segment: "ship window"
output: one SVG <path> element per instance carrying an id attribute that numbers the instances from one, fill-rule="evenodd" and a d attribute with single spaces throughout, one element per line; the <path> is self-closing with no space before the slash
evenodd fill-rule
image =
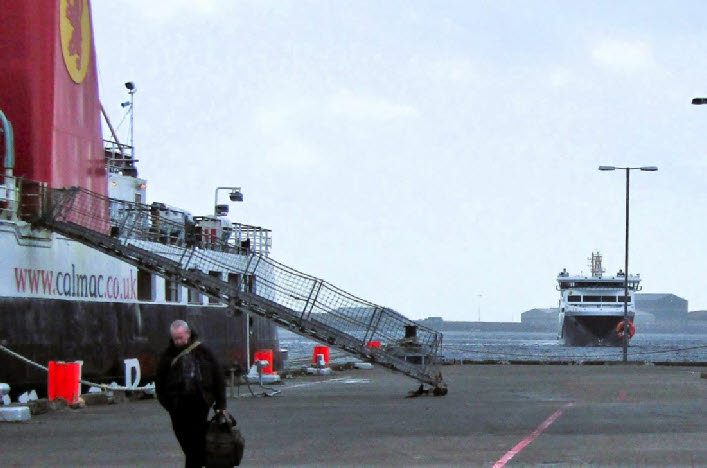
<path id="1" fill-rule="evenodd" d="M 601 302 L 601 296 L 584 296 L 583 301 L 584 302 Z"/>
<path id="2" fill-rule="evenodd" d="M 188 291 L 188 302 L 191 304 L 201 304 L 202 302 L 202 296 L 198 289 L 196 288 L 189 288 Z"/>
<path id="3" fill-rule="evenodd" d="M 601 299 L 602 302 L 608 302 L 610 303 L 617 302 L 617 297 L 615 296 L 602 296 Z"/>
<path id="4" fill-rule="evenodd" d="M 623 282 L 597 281 L 576 281 L 578 287 L 593 288 L 623 288 Z"/>
<path id="5" fill-rule="evenodd" d="M 619 296 L 618 298 L 618 302 L 626 302 L 630 303 L 631 302 L 631 298 L 629 295 L 628 300 L 624 299 L 627 297 L 625 296 Z"/>
<path id="6" fill-rule="evenodd" d="M 247 292 L 254 293 L 255 291 L 254 279 L 255 279 L 254 275 L 244 275 L 241 284 L 241 291 L 243 292 Z"/>
<path id="7" fill-rule="evenodd" d="M 153 295 L 153 276 L 148 272 L 138 268 L 137 277 L 137 290 L 138 300 L 145 301 L 150 301 L 154 300 Z"/>
<path id="8" fill-rule="evenodd" d="M 198 288 L 188 287 L 187 290 L 187 297 L 188 303 L 193 304 L 203 304 L 203 296 Z M 192 268 L 188 270 L 191 274 L 193 272 L 197 272 L 200 270 Z"/>
<path id="9" fill-rule="evenodd" d="M 568 302 L 581 302 L 581 296 L 577 295 L 569 295 L 568 298 Z"/>
<path id="10" fill-rule="evenodd" d="M 236 273 L 229 273 L 228 276 L 228 283 L 237 290 L 239 290 L 240 279 L 240 275 Z"/>
<path id="11" fill-rule="evenodd" d="M 178 282 L 165 279 L 165 300 L 168 302 L 180 302 L 180 295 L 181 289 Z"/>
<path id="12" fill-rule="evenodd" d="M 209 271 L 209 276 L 210 276 L 216 279 L 221 280 L 221 272 L 217 271 Z M 213 297 L 209 297 L 209 304 L 218 304 L 221 302 Z"/>

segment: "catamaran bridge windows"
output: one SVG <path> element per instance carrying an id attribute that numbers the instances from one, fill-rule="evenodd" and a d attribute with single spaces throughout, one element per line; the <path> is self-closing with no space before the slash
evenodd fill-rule
<path id="1" fill-rule="evenodd" d="M 568 289 L 591 288 L 616 289 L 624 289 L 624 282 L 622 281 L 559 281 L 559 288 L 562 290 Z M 628 281 L 628 289 L 637 290 L 640 281 Z"/>
<path id="2" fill-rule="evenodd" d="M 627 300 L 625 296 L 603 296 L 587 295 L 583 296 L 579 295 L 568 295 L 567 303 L 578 303 L 582 302 L 587 303 L 621 303 L 626 302 L 631 303 L 631 297 L 629 296 Z"/>

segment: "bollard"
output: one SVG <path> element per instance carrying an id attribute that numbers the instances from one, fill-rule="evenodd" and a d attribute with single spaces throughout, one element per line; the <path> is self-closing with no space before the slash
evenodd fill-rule
<path id="1" fill-rule="evenodd" d="M 258 371 L 259 384 L 262 388 L 263 384 L 263 376 L 266 372 L 264 370 L 270 366 L 270 363 L 266 360 L 256 360 L 257 371 Z"/>
<path id="2" fill-rule="evenodd" d="M 0 383 L 0 405 L 6 405 L 10 404 L 10 399 L 8 395 L 10 391 L 10 387 L 9 384 L 5 383 Z"/>
<path id="3" fill-rule="evenodd" d="M 262 349 L 264 350 L 259 350 L 255 352 L 254 356 L 254 360 L 257 364 L 258 361 L 267 361 L 267 365 L 263 366 L 262 373 L 270 375 L 277 374 L 273 370 L 273 353 L 272 349 Z"/>
<path id="4" fill-rule="evenodd" d="M 282 368 L 281 370 L 284 371 L 288 369 L 288 356 L 289 352 L 288 348 L 280 348 L 280 356 Z"/>

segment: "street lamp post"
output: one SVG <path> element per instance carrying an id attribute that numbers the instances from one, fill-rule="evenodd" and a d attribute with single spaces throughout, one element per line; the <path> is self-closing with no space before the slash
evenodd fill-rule
<path id="1" fill-rule="evenodd" d="M 629 271 L 628 267 L 629 249 L 629 192 L 630 170 L 655 171 L 659 169 L 654 166 L 632 167 L 598 166 L 600 171 L 613 171 L 617 169 L 622 169 L 626 171 L 626 195 L 625 232 L 625 252 L 624 283 L 624 295 L 623 300 L 624 306 L 623 329 L 623 362 L 627 362 L 627 352 L 629 335 L 628 314 L 628 285 Z"/>

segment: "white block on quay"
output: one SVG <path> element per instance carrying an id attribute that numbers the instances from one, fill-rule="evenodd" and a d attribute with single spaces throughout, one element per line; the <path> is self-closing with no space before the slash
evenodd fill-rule
<path id="1" fill-rule="evenodd" d="M 30 409 L 26 406 L 14 406 L 12 407 L 4 407 L 0 408 L 0 422 L 22 422 L 30 420 L 31 416 Z"/>

